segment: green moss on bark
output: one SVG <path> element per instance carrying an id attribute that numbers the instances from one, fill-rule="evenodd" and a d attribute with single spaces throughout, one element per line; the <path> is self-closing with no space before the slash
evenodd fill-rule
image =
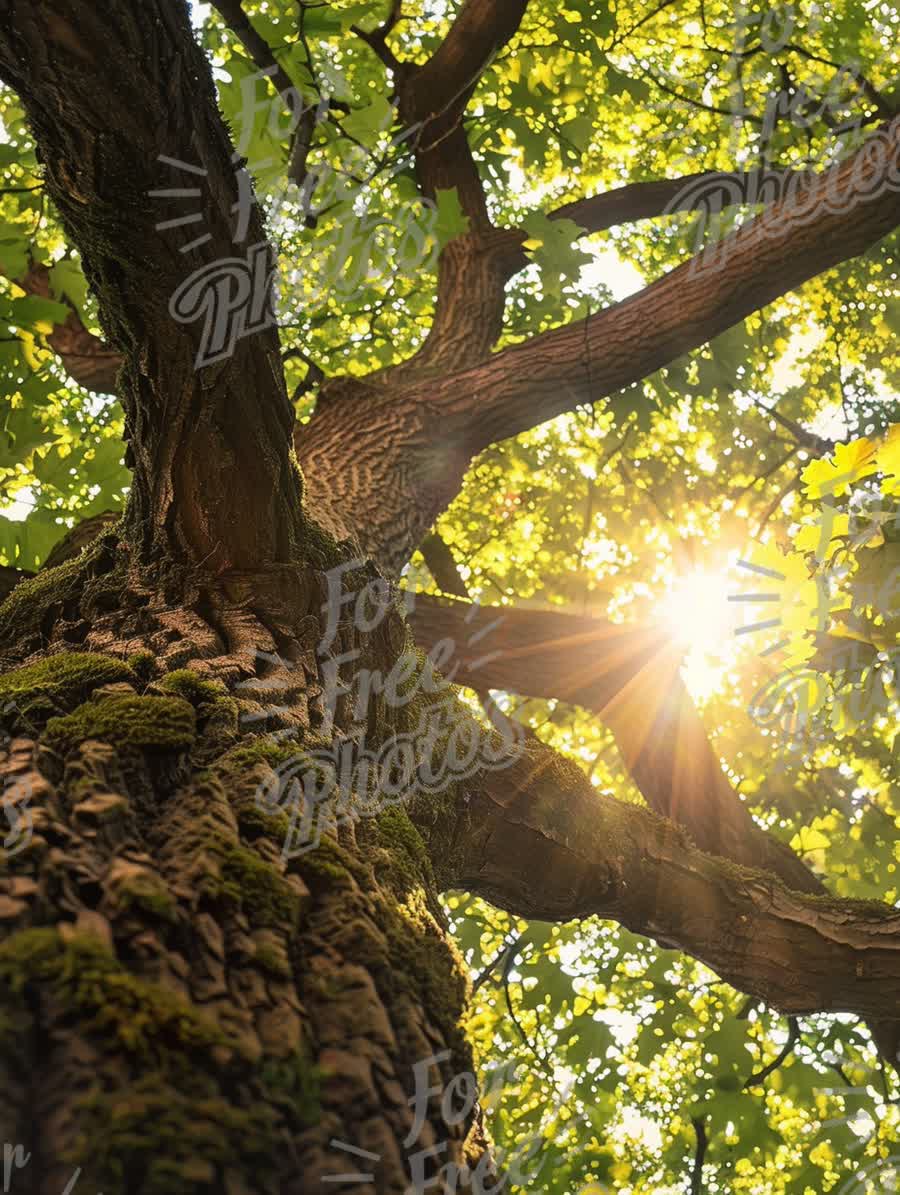
<path id="1" fill-rule="evenodd" d="M 97 1188 L 111 1191 L 139 1189 L 142 1195 L 205 1195 L 215 1188 L 219 1168 L 234 1170 L 238 1175 L 253 1175 L 260 1191 L 276 1193 L 279 1142 L 276 1113 L 259 1103 L 239 1108 L 219 1094 L 216 1084 L 206 1076 L 194 1074 L 179 1089 L 150 1074 L 112 1091 L 96 1090 L 79 1102 L 81 1133 L 69 1161 L 83 1168 Z"/>
<path id="2" fill-rule="evenodd" d="M 299 919 L 301 902 L 298 895 L 279 873 L 274 865 L 265 861 L 255 851 L 236 845 L 223 845 L 218 848 L 221 860 L 221 876 L 207 881 L 208 890 L 217 897 L 242 908 L 253 925 L 264 927 L 282 926 L 294 929 Z"/>
<path id="3" fill-rule="evenodd" d="M 141 650 L 129 656 L 127 661 L 129 666 L 144 683 L 149 682 L 157 666 L 157 658 L 150 650 Z"/>
<path id="4" fill-rule="evenodd" d="M 181 698 L 115 696 L 102 701 L 85 703 L 68 716 L 49 720 L 46 731 L 46 742 L 56 750 L 65 753 L 87 739 L 103 739 L 116 746 L 168 752 L 186 751 L 192 747 L 196 736 L 196 720 L 193 707 Z"/>
<path id="5" fill-rule="evenodd" d="M 84 578 L 84 570 L 81 558 L 76 558 L 55 568 L 38 572 L 35 576 L 19 583 L 0 606 L 0 643 L 7 641 L 12 642 L 37 630 L 46 611 L 52 606 L 61 606 L 77 597 Z"/>
<path id="6" fill-rule="evenodd" d="M 313 1125 L 319 1116 L 319 1076 L 316 1067 L 301 1052 L 251 1059 L 212 1021 L 171 990 L 137 978 L 124 968 L 100 939 L 78 933 L 65 942 L 56 929 L 44 928 L 17 932 L 0 945 L 0 1028 L 0 1056 L 15 1060 L 27 1024 L 44 1001 L 34 997 L 46 988 L 54 1004 L 65 1008 L 69 1030 L 90 1040 L 113 1064 L 108 1072 L 100 1062 L 92 1090 L 75 1104 L 79 1132 L 67 1159 L 100 1189 L 121 1191 L 138 1188 L 143 1195 L 201 1195 L 228 1169 L 275 1195 L 285 1126 Z M 118 1056 L 121 1052 L 135 1060 L 134 1078 L 123 1072 Z"/>
<path id="7" fill-rule="evenodd" d="M 159 680 L 154 687 L 164 693 L 180 697 L 186 700 L 197 708 L 217 701 L 227 694 L 225 688 L 221 683 L 206 680 L 190 669 L 185 668 L 169 672 Z"/>
<path id="8" fill-rule="evenodd" d="M 118 907 L 123 910 L 133 908 L 148 914 L 152 917 L 175 923 L 177 919 L 178 909 L 177 903 L 162 880 L 150 873 L 141 873 L 129 878 L 117 888 Z"/>
<path id="9" fill-rule="evenodd" d="M 297 1116 L 303 1124 L 314 1124 L 320 1113 L 320 1101 L 321 1073 L 319 1068 L 312 1064 L 306 1055 L 299 1051 L 295 1051 L 282 1058 L 268 1057 L 263 1059 L 260 1069 L 261 1080 L 272 1103 L 284 1107 L 292 1117 Z"/>
<path id="10" fill-rule="evenodd" d="M 260 838 L 265 837 L 282 846 L 286 840 L 290 829 L 290 823 L 288 817 L 282 814 L 269 814 L 260 809 L 250 798 L 234 803 L 236 817 L 241 838 L 252 842 Z"/>
<path id="11" fill-rule="evenodd" d="M 402 807 L 394 806 L 384 811 L 377 819 L 377 841 L 382 848 L 389 853 L 388 877 L 393 887 L 403 894 L 420 885 L 433 886 L 434 878 L 432 865 L 422 837 Z"/>
<path id="12" fill-rule="evenodd" d="M 114 1040 L 119 1048 L 150 1063 L 164 1056 L 189 1068 L 191 1054 L 228 1044 L 220 1029 L 169 989 L 141 980 L 128 972 L 99 938 L 76 934 L 66 943 L 55 928 L 38 928 L 16 932 L 0 945 L 0 1001 L 20 1000 L 31 985 L 51 987 L 78 1019 L 82 1033 L 99 1036 L 104 1043 Z"/>
<path id="13" fill-rule="evenodd" d="M 267 737 L 261 737 L 248 741 L 244 741 L 225 752 L 212 766 L 214 771 L 225 785 L 238 783 L 253 772 L 258 765 L 267 764 L 274 769 L 296 756 L 298 749 L 296 743 L 278 743 Z"/>
<path id="14" fill-rule="evenodd" d="M 26 716 L 37 713 L 42 709 L 57 713 L 72 709 L 87 698 L 97 688 L 103 685 L 120 682 L 137 682 L 137 676 L 123 660 L 97 653 L 63 652 L 13 670 L 0 677 L 0 703 L 13 702 L 19 711 Z"/>

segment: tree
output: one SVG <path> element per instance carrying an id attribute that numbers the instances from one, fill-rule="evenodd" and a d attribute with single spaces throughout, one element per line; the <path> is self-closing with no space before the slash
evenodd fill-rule
<path id="1" fill-rule="evenodd" d="M 889 66 L 876 52 L 888 18 L 847 7 L 833 17 L 677 5 L 694 44 L 667 44 L 666 9 L 466 0 L 439 16 L 398 2 L 376 20 L 368 5 L 155 1 L 0 1 L 6 189 L 0 264 L 9 282 L 3 362 L 7 485 L 35 509 L 4 532 L 6 602 L 1 607 L 4 808 L 10 823 L 3 877 L 2 1135 L 37 1192 L 63 1190 L 74 1174 L 109 1192 L 307 1192 L 328 1181 L 362 1190 L 485 1189 L 488 1169 L 526 1189 L 566 1190 L 599 1179 L 630 1191 L 679 1180 L 701 1189 L 832 1189 L 886 1153 L 900 1014 L 899 921 L 881 859 L 894 848 L 889 719 L 847 727 L 842 752 L 879 798 L 828 823 L 831 796 L 793 805 L 766 780 L 757 731 L 714 704 L 699 715 L 679 671 L 684 647 L 647 622 L 575 613 L 598 528 L 636 549 L 649 524 L 683 555 L 733 511 L 773 520 L 844 521 L 776 560 L 808 585 L 851 549 L 849 613 L 823 626 L 796 625 L 786 651 L 853 690 L 889 651 L 897 619 L 874 608 L 865 586 L 892 567 L 896 448 L 889 395 L 896 376 L 893 232 L 900 218 L 898 122 Z M 610 1030 L 591 1014 L 601 993 L 646 1015 L 630 1092 L 648 1091 L 660 1039 L 696 1059 L 690 1092 L 659 1151 L 632 1164 L 615 1145 Z M 792 1107 L 815 1107 L 829 1065 L 854 1092 L 873 1059 L 866 1023 L 884 1067 L 877 1140 L 834 1129 L 806 1157 Z M 471 1081 L 472 1043 L 513 1039 L 540 1063 L 518 1111 L 495 1116 L 496 1164 Z M 582 276 L 590 238 L 614 229 L 620 254 L 656 278 L 621 302 Z M 577 1109 L 591 1111 L 589 1139 L 535 1112 L 555 1078 L 554 1061 L 578 1072 Z M 585 718 L 620 751 L 596 785 L 564 750 Z M 787 352 L 804 355 L 805 378 L 774 409 L 759 397 Z M 871 652 L 855 672 L 835 662 L 840 629 Z M 623 592 L 651 576 L 646 556 L 609 570 Z M 871 535 L 849 526 L 875 484 L 882 504 Z M 809 425 L 840 390 L 841 435 Z M 811 749 L 813 787 L 838 768 L 827 744 Z M 473 1019 L 467 967 L 482 951 L 476 990 L 496 993 Z M 537 1180 L 520 1148 L 537 1129 L 546 1168 Z M 566 935 L 596 961 L 594 975 L 574 976 Z M 780 1098 L 764 1082 L 795 1062 L 801 1079 Z M 639 962 L 597 982 L 611 951 Z M 712 450 L 734 462 L 728 480 L 702 465 Z M 560 930 L 597 914 L 623 928 Z M 678 174 L 673 140 L 688 138 L 691 167 Z M 470 603 L 493 580 L 502 610 Z M 846 857 L 826 875 L 827 830 Z M 431 594 L 410 598 L 410 579 L 425 569 Z M 488 563 L 482 526 L 507 554 Z"/>

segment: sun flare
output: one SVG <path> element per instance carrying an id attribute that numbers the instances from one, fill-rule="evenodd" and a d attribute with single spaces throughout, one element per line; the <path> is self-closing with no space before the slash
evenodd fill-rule
<path id="1" fill-rule="evenodd" d="M 728 598 L 735 592 L 735 580 L 730 570 L 724 568 L 718 572 L 700 571 L 675 576 L 661 603 L 661 622 L 673 637 L 687 648 L 682 668 L 685 682 L 693 697 L 703 700 L 722 688 L 727 674 L 734 665 L 736 646 L 734 631 L 737 624 L 736 607 Z"/>

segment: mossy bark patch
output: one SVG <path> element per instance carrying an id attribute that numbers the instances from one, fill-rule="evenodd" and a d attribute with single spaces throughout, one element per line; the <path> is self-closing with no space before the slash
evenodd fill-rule
<path id="1" fill-rule="evenodd" d="M 154 687 L 163 693 L 183 698 L 198 708 L 213 703 L 226 696 L 227 691 L 222 683 L 206 680 L 193 670 L 185 668 L 175 670 L 165 675 Z"/>
<path id="2" fill-rule="evenodd" d="M 118 696 L 95 702 L 86 702 L 68 716 L 49 720 L 46 731 L 46 742 L 55 750 L 65 753 L 87 739 L 102 739 L 119 746 L 166 752 L 177 752 L 191 749 L 196 735 L 196 717 L 193 707 L 181 698 Z"/>
<path id="3" fill-rule="evenodd" d="M 106 684 L 137 681 L 136 675 L 125 661 L 97 653 L 63 652 L 11 671 L 0 677 L 0 704 L 12 701 L 24 711 L 43 700 L 60 711 L 73 708 L 83 701 L 97 688 Z"/>
<path id="4" fill-rule="evenodd" d="M 191 1054 L 227 1045 L 227 1038 L 216 1025 L 171 991 L 130 974 L 100 939 L 89 935 L 74 935 L 65 943 L 56 928 L 37 928 L 16 932 L 0 945 L 0 984 L 5 1004 L 22 999 L 27 989 L 46 985 L 62 996 L 79 1019 L 83 1033 L 100 1035 L 107 1040 L 114 1039 L 125 1052 L 157 1063 L 164 1053 L 173 1064 L 189 1068 Z"/>
<path id="5" fill-rule="evenodd" d="M 299 895 L 279 873 L 274 864 L 265 861 L 254 850 L 230 844 L 222 846 L 220 878 L 209 881 L 208 887 L 218 896 L 243 909 L 253 925 L 265 926 L 285 926 L 292 929 L 298 922 L 302 903 Z"/>

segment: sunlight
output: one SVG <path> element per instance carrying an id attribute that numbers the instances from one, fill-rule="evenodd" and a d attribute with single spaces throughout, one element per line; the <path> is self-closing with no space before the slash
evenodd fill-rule
<path id="1" fill-rule="evenodd" d="M 729 593 L 733 591 L 734 583 L 726 570 L 716 573 L 696 572 L 676 577 L 662 603 L 663 620 L 673 634 L 688 646 L 708 652 L 719 651 L 732 636 L 735 623 L 733 607 L 728 602 Z"/>
<path id="2" fill-rule="evenodd" d="M 661 621 L 674 637 L 688 649 L 682 667 L 685 683 L 695 699 L 704 700 L 720 689 L 734 663 L 735 649 L 734 631 L 736 623 L 735 605 L 728 601 L 729 593 L 733 592 L 734 582 L 727 569 L 716 572 L 698 571 L 675 577 L 660 605 Z"/>

